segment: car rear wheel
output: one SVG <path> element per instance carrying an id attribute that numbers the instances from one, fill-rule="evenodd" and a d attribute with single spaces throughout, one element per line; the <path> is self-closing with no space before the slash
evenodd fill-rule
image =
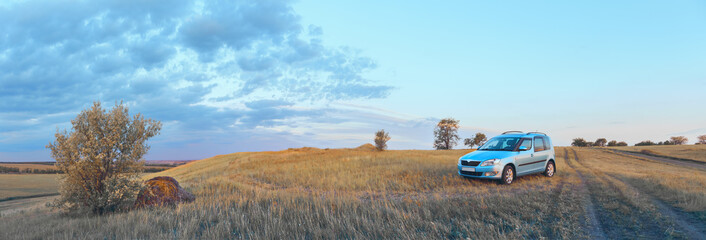
<path id="1" fill-rule="evenodd" d="M 500 183 L 503 184 L 507 185 L 511 184 L 514 180 L 516 175 L 514 170 L 515 169 L 510 166 L 505 166 L 503 170 L 501 180 L 500 178 Z"/>
<path id="2" fill-rule="evenodd" d="M 549 161 L 551 162 L 548 162 L 544 172 L 544 175 L 548 177 L 552 177 L 555 173 L 555 165 L 553 161 Z"/>

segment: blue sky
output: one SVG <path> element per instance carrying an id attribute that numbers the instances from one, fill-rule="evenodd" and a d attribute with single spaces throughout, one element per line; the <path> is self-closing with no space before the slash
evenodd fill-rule
<path id="1" fill-rule="evenodd" d="M 633 144 L 642 140 L 662 141 L 673 135 L 686 135 L 693 143 L 697 135 L 706 134 L 706 112 L 701 107 L 706 86 L 706 3 L 699 1 L 502 1 L 447 1 L 436 3 L 416 1 L 166 1 L 12 1 L 0 3 L 0 161 L 50 160 L 46 146 L 57 129 L 70 128 L 70 120 L 96 100 L 109 107 L 116 101 L 124 101 L 132 111 L 163 122 L 162 134 L 149 141 L 152 148 L 146 159 L 195 159 L 241 151 L 279 150 L 294 147 L 352 147 L 372 141 L 374 131 L 385 128 L 391 134 L 390 149 L 431 149 L 434 124 L 441 118 L 452 117 L 461 121 L 460 137 L 468 137 L 478 131 L 493 135 L 505 130 L 546 131 L 557 145 L 568 145 L 573 137 L 618 139 Z"/>

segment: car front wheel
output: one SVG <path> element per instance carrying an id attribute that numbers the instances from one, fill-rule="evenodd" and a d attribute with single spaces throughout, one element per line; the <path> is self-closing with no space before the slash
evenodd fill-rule
<path id="1" fill-rule="evenodd" d="M 545 169 L 544 175 L 548 177 L 552 177 L 555 173 L 555 166 L 554 162 L 550 161 L 547 165 Z"/>
<path id="2" fill-rule="evenodd" d="M 500 180 L 501 184 L 509 185 L 510 184 L 514 181 L 515 176 L 515 172 L 513 168 L 510 166 L 505 166 L 502 173 L 502 177 Z"/>

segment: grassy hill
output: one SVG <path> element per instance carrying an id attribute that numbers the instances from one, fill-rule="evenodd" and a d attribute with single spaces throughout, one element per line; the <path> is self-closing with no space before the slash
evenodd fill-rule
<path id="1" fill-rule="evenodd" d="M 218 156 L 193 162 L 145 177 L 168 175 L 174 177 L 186 188 L 197 196 L 196 202 L 173 207 L 146 209 L 108 215 L 69 217 L 41 210 L 5 216 L 1 220 L 7 224 L 0 225 L 0 238 L 31 238 L 51 236 L 64 236 L 70 238 L 192 238 L 218 239 L 227 238 L 523 238 L 593 238 L 600 236 L 611 238 L 673 238 L 700 237 L 706 222 L 706 175 L 699 171 L 595 149 L 557 148 L 557 174 L 552 179 L 539 175 L 522 177 L 509 186 L 498 185 L 495 181 L 471 180 L 456 175 L 456 159 L 470 150 L 426 151 L 409 150 L 377 152 L 366 146 L 353 149 L 327 149 L 305 148 L 273 152 L 246 152 Z"/>

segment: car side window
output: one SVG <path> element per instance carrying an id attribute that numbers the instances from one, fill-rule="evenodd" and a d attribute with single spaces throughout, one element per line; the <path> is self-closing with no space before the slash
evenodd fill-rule
<path id="1" fill-rule="evenodd" d="M 532 147 L 532 139 L 529 139 L 523 138 L 520 147 L 526 147 L 527 150 L 530 150 Z"/>
<path id="2" fill-rule="evenodd" d="M 535 144 L 535 152 L 542 151 L 546 150 L 545 149 L 544 139 L 541 137 L 536 137 L 534 138 Z"/>

